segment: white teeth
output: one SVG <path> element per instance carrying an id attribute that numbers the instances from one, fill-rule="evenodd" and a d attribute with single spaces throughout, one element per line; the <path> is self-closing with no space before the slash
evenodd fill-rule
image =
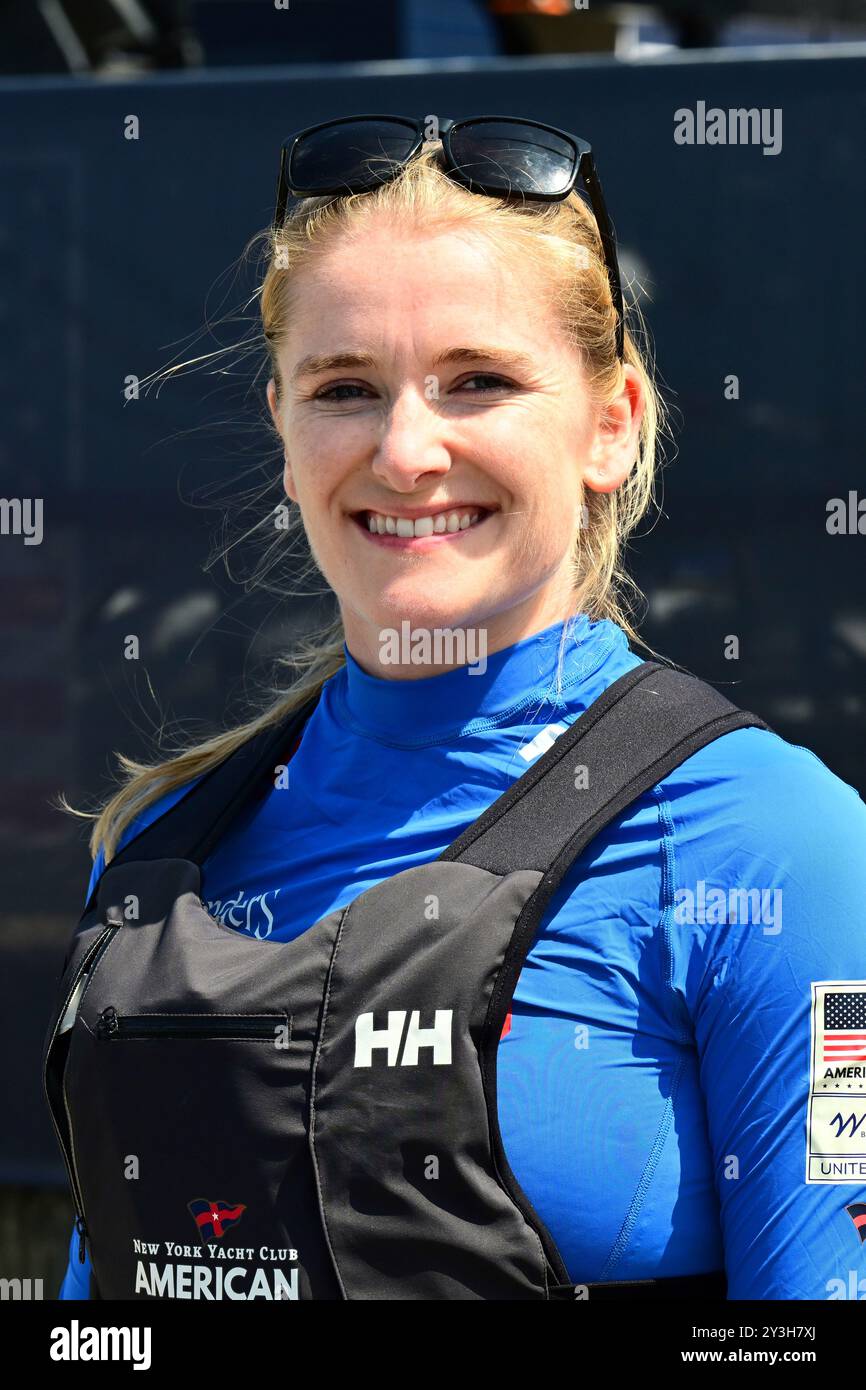
<path id="1" fill-rule="evenodd" d="M 367 513 L 367 524 L 370 533 L 387 534 L 394 534 L 402 538 L 424 537 L 445 532 L 452 533 L 467 529 L 479 519 L 480 512 L 467 512 L 462 513 L 454 512 L 421 517 L 415 520 L 376 513 Z"/>

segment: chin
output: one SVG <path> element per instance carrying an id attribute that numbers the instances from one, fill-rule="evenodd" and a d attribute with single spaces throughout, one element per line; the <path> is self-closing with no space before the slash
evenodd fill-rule
<path id="1" fill-rule="evenodd" d="M 408 622 L 412 629 L 450 628 L 474 622 L 473 614 L 478 611 L 478 604 L 467 604 L 465 597 L 461 603 L 448 604 L 440 593 L 436 595 L 436 601 L 431 603 L 431 594 L 413 596 L 407 595 L 394 596 L 393 600 L 377 605 L 374 621 L 381 627 L 400 629 L 403 622 Z"/>

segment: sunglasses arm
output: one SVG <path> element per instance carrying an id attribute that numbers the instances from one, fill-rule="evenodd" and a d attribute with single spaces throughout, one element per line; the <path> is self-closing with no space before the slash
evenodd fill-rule
<path id="1" fill-rule="evenodd" d="M 282 226 L 285 217 L 288 199 L 288 183 L 287 179 L 288 151 L 284 145 L 281 150 L 280 166 L 276 197 L 276 203 L 273 224 L 273 232 L 276 233 Z"/>
<path id="2" fill-rule="evenodd" d="M 616 240 L 603 196 L 601 186 L 591 153 L 587 152 L 583 155 L 582 166 L 582 173 L 600 235 L 606 261 L 614 306 L 617 314 L 617 324 L 616 337 L 618 357 L 623 358 L 624 320 L 624 304 L 617 257 Z"/>

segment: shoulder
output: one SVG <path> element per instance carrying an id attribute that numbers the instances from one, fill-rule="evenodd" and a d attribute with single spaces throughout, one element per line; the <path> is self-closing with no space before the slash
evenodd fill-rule
<path id="1" fill-rule="evenodd" d="M 115 853 L 122 849 L 181 800 L 201 778 L 197 777 L 178 787 L 171 789 L 139 812 L 124 829 L 119 838 Z M 94 860 L 84 902 L 88 901 L 95 885 L 105 868 L 104 850 L 101 845 Z"/>
<path id="2" fill-rule="evenodd" d="M 667 892 L 674 905 L 673 921 L 682 927 L 682 944 L 708 951 L 703 964 L 720 954 L 744 955 L 755 969 L 754 983 L 772 965 L 776 990 L 783 975 L 789 979 L 860 978 L 866 925 L 866 806 L 858 794 L 809 750 L 789 743 L 770 731 L 750 727 L 726 734 L 688 759 L 656 788 L 662 816 L 667 819 L 670 853 Z M 760 927 L 759 931 L 742 931 L 749 922 Z"/>
<path id="3" fill-rule="evenodd" d="M 814 856 L 830 849 L 837 857 L 846 847 L 866 849 L 866 807 L 856 789 L 837 776 L 810 749 L 789 743 L 774 732 L 754 727 L 729 732 L 693 754 L 659 784 L 658 790 L 669 805 L 679 836 L 685 840 L 726 839 L 757 852 L 802 849 Z"/>

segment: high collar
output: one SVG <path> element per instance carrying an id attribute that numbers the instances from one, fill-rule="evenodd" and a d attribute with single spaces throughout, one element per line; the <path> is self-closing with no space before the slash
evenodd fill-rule
<path id="1" fill-rule="evenodd" d="M 344 643 L 345 666 L 328 682 L 335 718 L 356 733 L 393 746 L 418 747 L 435 744 L 479 729 L 521 722 L 521 711 L 549 704 L 552 718 L 563 707 L 580 709 L 580 688 L 616 648 L 627 647 L 626 634 L 615 624 L 606 620 L 592 621 L 582 612 L 487 656 L 483 672 L 467 664 L 419 679 L 388 679 L 370 675 L 361 668 Z M 557 699 L 556 676 L 560 646 L 566 626 L 561 676 L 561 695 Z"/>

